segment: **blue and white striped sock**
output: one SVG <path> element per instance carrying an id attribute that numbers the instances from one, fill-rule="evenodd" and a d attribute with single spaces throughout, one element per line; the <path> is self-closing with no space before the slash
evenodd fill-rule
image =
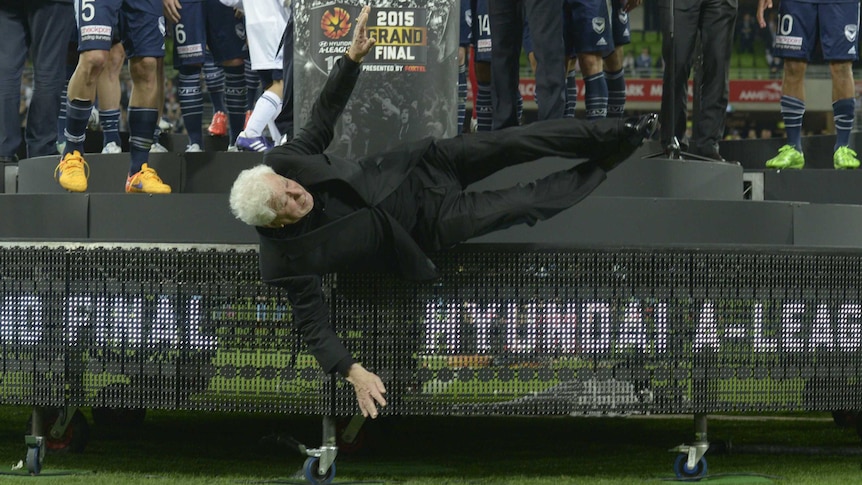
<path id="1" fill-rule="evenodd" d="M 194 144 L 203 145 L 202 137 L 203 109 L 203 97 L 200 78 L 201 68 L 196 66 L 183 66 L 179 69 L 178 84 L 178 98 L 182 114 L 183 121 L 189 138 L 189 144 Z"/>
<path id="2" fill-rule="evenodd" d="M 607 117 L 608 103 L 608 88 L 604 78 L 604 72 L 600 72 L 584 79 L 585 85 L 585 99 L 586 119 L 591 120 L 599 119 Z"/>
<path id="3" fill-rule="evenodd" d="M 129 174 L 131 175 L 140 171 L 143 164 L 147 162 L 149 155 L 149 151 L 152 145 L 152 135 L 158 123 L 158 109 L 154 108 L 131 107 L 131 105 L 128 109 L 128 115 L 130 135 L 130 155 L 131 161 Z"/>
<path id="4" fill-rule="evenodd" d="M 86 129 L 93 107 L 93 102 L 90 100 L 84 100 L 74 99 L 67 102 L 67 115 L 64 136 L 66 140 L 66 144 L 63 155 L 77 151 L 84 154 L 84 143 L 86 136 Z"/>
<path id="5" fill-rule="evenodd" d="M 805 101 L 788 95 L 782 95 L 780 102 L 780 106 L 781 114 L 785 124 L 785 131 L 788 144 L 800 151 L 802 150 L 801 143 L 802 122 L 805 110 Z"/>
<path id="6" fill-rule="evenodd" d="M 835 151 L 842 146 L 848 146 L 851 131 L 853 126 L 855 107 L 855 98 L 845 98 L 833 102 L 833 112 L 834 122 L 836 129 L 836 142 L 834 148 Z"/>
<path id="7" fill-rule="evenodd" d="M 103 134 L 103 147 L 112 142 L 116 143 L 119 147 L 121 144 L 119 129 L 120 115 L 121 113 L 119 109 L 114 109 L 110 110 L 101 110 L 99 114 L 99 119 Z"/>
<path id="8" fill-rule="evenodd" d="M 244 66 L 224 66 L 225 82 L 225 96 L 227 113 L 229 122 L 230 136 L 230 144 L 234 143 L 238 135 L 243 129 L 245 122 L 245 113 L 247 110 L 247 88 L 244 69 Z"/>
<path id="9" fill-rule="evenodd" d="M 466 113 L 467 83 L 467 68 L 466 64 L 459 65 L 458 72 L 458 127 L 457 132 L 461 134 L 464 130 L 464 125 Z"/>
<path id="10" fill-rule="evenodd" d="M 225 73 L 222 67 L 214 64 L 204 63 L 203 70 L 206 87 L 209 94 L 213 107 L 213 112 L 225 112 Z"/>
<path id="11" fill-rule="evenodd" d="M 608 92 L 608 96 L 607 117 L 620 118 L 624 116 L 626 99 L 626 85 L 623 68 L 618 71 L 610 72 L 605 72 L 605 76 Z"/>
<path id="12" fill-rule="evenodd" d="M 577 72 L 574 70 L 566 72 L 566 97 L 564 113 L 564 118 L 574 118 L 576 110 L 578 90 L 577 81 Z"/>
<path id="13" fill-rule="evenodd" d="M 477 82 L 478 86 L 477 99 L 475 105 L 477 116 L 477 131 L 491 131 L 492 127 L 492 110 L 491 87 L 490 83 L 482 82 Z"/>

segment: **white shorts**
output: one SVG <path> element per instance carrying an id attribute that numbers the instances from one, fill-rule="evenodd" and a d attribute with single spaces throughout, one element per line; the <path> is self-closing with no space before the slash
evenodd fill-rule
<path id="1" fill-rule="evenodd" d="M 290 13 L 284 6 L 282 0 L 254 0 L 243 2 L 246 26 L 246 30 L 252 69 L 257 70 L 281 70 L 283 66 L 283 52 L 281 48 L 283 35 Z"/>

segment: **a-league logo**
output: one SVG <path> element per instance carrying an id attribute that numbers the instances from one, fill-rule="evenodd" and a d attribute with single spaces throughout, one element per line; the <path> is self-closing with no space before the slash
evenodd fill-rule
<path id="1" fill-rule="evenodd" d="M 339 7 L 337 7 L 332 10 L 326 10 L 321 17 L 320 26 L 324 35 L 328 38 L 334 40 L 341 39 L 349 33 L 351 28 L 350 19 L 350 14 L 345 10 Z"/>

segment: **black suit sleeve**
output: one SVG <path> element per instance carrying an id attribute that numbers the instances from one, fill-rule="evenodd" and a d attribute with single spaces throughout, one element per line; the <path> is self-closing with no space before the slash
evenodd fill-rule
<path id="1" fill-rule="evenodd" d="M 337 371 L 345 377 L 351 366 L 355 361 L 338 337 L 331 326 L 329 310 L 324 298 L 320 276 L 301 276 L 288 278 L 280 282 L 280 286 L 285 287 L 293 310 L 294 324 L 299 331 L 310 352 L 317 360 L 325 372 L 330 373 Z"/>
<path id="2" fill-rule="evenodd" d="M 330 73 L 322 90 L 312 108 L 309 120 L 289 143 L 275 148 L 265 156 L 265 163 L 271 166 L 278 173 L 286 173 L 287 168 L 280 165 L 286 161 L 279 155 L 314 155 L 323 153 L 333 139 L 335 124 L 343 111 L 351 95 L 361 70 L 360 64 L 353 61 L 345 55 L 338 60 Z"/>

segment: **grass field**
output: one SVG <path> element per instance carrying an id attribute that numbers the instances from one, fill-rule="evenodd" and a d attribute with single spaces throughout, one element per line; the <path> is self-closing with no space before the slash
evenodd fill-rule
<path id="1" fill-rule="evenodd" d="M 334 483 L 425 484 L 506 484 L 517 485 L 658 483 L 675 479 L 671 466 L 676 455 L 667 449 L 693 440 L 693 419 L 689 416 L 675 417 L 576 418 L 564 417 L 499 418 L 479 417 L 384 417 L 365 426 L 360 447 L 350 454 L 340 452 Z M 278 435 L 291 436 L 310 447 L 318 447 L 321 439 L 321 418 L 254 414 L 150 411 L 143 426 L 137 430 L 105 429 L 92 424 L 90 441 L 84 454 L 50 454 L 45 458 L 43 473 L 37 477 L 11 475 L 11 466 L 25 456 L 24 430 L 29 408 L 4 406 L 0 418 L 0 483 L 103 484 L 174 484 L 305 483 L 297 476 L 305 457 L 264 437 Z M 706 483 L 862 484 L 862 448 L 855 430 L 837 427 L 826 414 L 801 414 L 789 416 L 709 417 L 709 439 L 716 448 L 707 454 L 709 471 Z M 730 442 L 731 452 L 717 449 Z M 771 454 L 758 445 L 769 445 Z"/>

